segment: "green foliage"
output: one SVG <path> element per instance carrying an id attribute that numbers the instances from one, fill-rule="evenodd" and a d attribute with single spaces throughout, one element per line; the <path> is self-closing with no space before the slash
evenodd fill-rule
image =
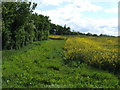
<path id="1" fill-rule="evenodd" d="M 56 25 L 51 23 L 51 24 L 50 28 L 51 26 L 50 33 L 50 34 L 59 35 L 70 35 L 71 34 L 70 27 L 66 27 L 66 25 L 63 27 L 59 25 Z"/>
<path id="2" fill-rule="evenodd" d="M 33 41 L 44 40 L 48 39 L 49 32 L 50 28 L 50 21 L 48 16 L 41 15 L 35 14 L 32 13 L 35 8 L 37 5 L 36 3 L 26 2 L 23 1 L 19 2 L 3 2 L 2 5 L 3 12 L 2 13 L 3 19 L 2 17 L 3 21 L 3 27 L 2 25 L 3 29 L 2 31 L 3 39 L 2 37 L 3 41 L 3 49 L 17 49 L 21 48 L 21 47 L 33 42 Z"/>
<path id="3" fill-rule="evenodd" d="M 3 21 L 2 26 L 2 43 L 3 41 L 2 46 L 3 48 L 8 49 L 10 48 L 11 36 L 11 32 L 7 29 L 9 28 L 5 28 L 5 25 Z"/>

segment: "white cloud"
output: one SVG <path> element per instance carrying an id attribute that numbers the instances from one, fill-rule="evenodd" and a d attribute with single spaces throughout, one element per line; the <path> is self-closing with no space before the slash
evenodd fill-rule
<path id="1" fill-rule="evenodd" d="M 92 2 L 119 2 L 119 0 L 89 0 Z"/>
<path id="2" fill-rule="evenodd" d="M 101 33 L 111 35 L 117 36 L 118 34 L 118 22 L 117 18 L 107 19 L 99 19 L 85 18 L 73 18 L 75 19 L 71 19 L 71 21 L 67 22 L 67 25 L 72 26 L 70 27 L 76 31 L 87 33 L 90 32 L 90 33 L 101 34 Z"/>
<path id="3" fill-rule="evenodd" d="M 96 12 L 103 9 L 102 8 L 102 7 L 95 5 L 86 0 L 82 1 L 84 0 L 73 0 L 75 1 L 71 0 L 63 0 L 65 1 L 72 2 L 63 7 L 58 8 L 53 10 L 43 11 L 44 12 L 37 10 L 34 11 L 37 12 L 37 13 L 46 15 L 50 16 L 51 20 L 54 22 L 55 20 L 55 22 L 59 20 L 66 20 L 72 18 L 77 17 L 78 18 L 82 16 L 82 12 L 86 12 L 87 11 L 92 12 Z M 58 20 L 56 20 L 57 18 Z"/>
<path id="4" fill-rule="evenodd" d="M 53 5 L 57 6 L 61 4 L 64 0 L 41 0 L 41 3 L 42 1 L 44 5 Z"/>
<path id="5" fill-rule="evenodd" d="M 74 0 L 73 3 L 73 5 L 78 7 L 81 8 L 82 11 L 97 11 L 102 10 L 102 7 L 96 5 L 91 3 L 90 1 L 86 0 Z"/>
<path id="6" fill-rule="evenodd" d="M 59 5 L 64 2 L 69 2 L 74 3 L 72 2 L 76 3 L 77 1 L 77 3 L 85 1 L 86 2 L 119 2 L 119 0 L 29 0 L 27 1 L 37 2 L 38 3 L 39 2 L 45 5 L 56 5 L 54 6 Z"/>
<path id="7" fill-rule="evenodd" d="M 100 32 L 99 35 L 101 33 L 110 35 L 114 35 L 117 36 L 118 34 L 118 19 L 116 18 L 113 18 L 109 19 L 100 19 L 96 20 L 95 24 L 96 22 L 96 30 Z M 97 21 L 98 21 L 98 22 L 97 23 Z"/>
<path id="8" fill-rule="evenodd" d="M 58 6 L 65 1 L 63 0 L 27 0 L 30 1 L 35 2 L 39 4 L 41 6 L 45 6 L 49 5 Z"/>
<path id="9" fill-rule="evenodd" d="M 40 6 L 45 6 L 49 5 L 58 6 L 62 3 L 66 3 L 64 2 L 69 3 L 71 3 L 74 7 L 74 5 L 78 6 L 82 7 L 81 6 L 85 8 L 88 8 L 94 10 L 92 9 L 98 10 L 96 9 L 101 9 L 101 7 L 91 4 L 90 0 L 28 0 L 30 1 L 38 3 Z"/>
<path id="10" fill-rule="evenodd" d="M 118 25 L 118 20 L 117 18 L 105 19 L 96 19 L 84 17 L 84 12 L 88 12 L 92 13 L 93 12 L 97 12 L 101 10 L 102 12 L 102 10 L 106 12 L 112 12 L 110 13 L 116 12 L 116 8 L 112 8 L 112 10 L 110 9 L 103 10 L 103 8 L 94 4 L 93 5 L 90 1 L 86 0 L 82 1 L 84 0 L 41 0 L 43 5 L 45 4 L 46 5 L 58 5 L 58 7 L 61 3 L 66 2 L 70 2 L 63 7 L 57 8 L 56 8 L 53 10 L 43 11 L 39 10 L 35 10 L 36 13 L 37 11 L 37 13 L 49 16 L 52 22 L 56 24 L 62 25 L 67 24 L 67 26 L 70 26 L 72 30 L 83 32 L 87 33 L 87 32 L 99 34 L 103 33 L 104 34 L 113 35 L 117 36 L 118 34 L 117 23 Z"/>
<path id="11" fill-rule="evenodd" d="M 106 9 L 105 12 L 110 13 L 118 13 L 118 8 L 117 7 L 115 8 Z"/>

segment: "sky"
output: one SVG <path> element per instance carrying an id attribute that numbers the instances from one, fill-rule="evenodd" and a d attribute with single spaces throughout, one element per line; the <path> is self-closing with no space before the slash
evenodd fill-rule
<path id="1" fill-rule="evenodd" d="M 88 33 L 98 34 L 98 35 L 102 33 L 103 34 L 111 35 L 116 36 L 118 36 L 118 0 L 29 0 L 37 3 L 37 6 L 34 12 L 37 12 L 35 13 L 46 15 L 50 17 L 52 23 L 53 23 L 64 26 L 65 24 L 70 27 L 71 27 L 71 30 L 78 31 L 84 33 Z"/>

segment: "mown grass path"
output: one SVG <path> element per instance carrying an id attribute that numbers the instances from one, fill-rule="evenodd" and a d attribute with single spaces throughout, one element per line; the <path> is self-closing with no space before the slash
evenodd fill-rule
<path id="1" fill-rule="evenodd" d="M 89 88 L 101 88 L 99 87 L 106 88 L 113 88 L 118 87 L 118 82 L 119 84 L 118 78 L 114 75 L 104 71 L 98 70 L 84 64 L 79 65 L 79 67 L 76 67 L 76 63 L 74 62 L 69 63 L 69 65 L 65 65 L 64 60 L 64 53 L 63 49 L 65 42 L 65 40 L 47 40 L 49 41 L 34 42 L 34 43 L 24 47 L 19 50 L 13 50 L 3 51 L 3 88 L 48 88 Z"/>

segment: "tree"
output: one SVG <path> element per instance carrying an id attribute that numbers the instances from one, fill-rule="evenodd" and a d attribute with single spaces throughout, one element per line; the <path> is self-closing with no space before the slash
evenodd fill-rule
<path id="1" fill-rule="evenodd" d="M 26 41 L 28 38 L 29 36 L 29 40 L 27 42 L 32 42 L 34 37 L 33 27 L 34 27 L 33 23 L 30 23 L 28 30 L 26 30 L 24 29 L 28 26 L 26 25 L 29 24 L 33 10 L 33 8 L 34 10 L 37 4 L 33 3 L 32 8 L 31 6 L 31 2 L 24 2 L 20 1 L 22 2 L 3 2 L 2 5 L 2 12 L 3 10 L 2 14 L 3 26 L 2 34 L 3 38 L 2 37 L 3 43 L 3 49 L 11 49 L 13 48 L 18 49 L 26 44 Z M 27 33 L 31 34 L 27 36 L 26 35 Z"/>
<path id="2" fill-rule="evenodd" d="M 2 47 L 5 49 L 10 49 L 11 48 L 10 46 L 11 40 L 12 42 L 11 37 L 11 32 L 7 29 L 9 28 L 5 28 L 5 25 L 3 21 L 2 26 Z"/>

